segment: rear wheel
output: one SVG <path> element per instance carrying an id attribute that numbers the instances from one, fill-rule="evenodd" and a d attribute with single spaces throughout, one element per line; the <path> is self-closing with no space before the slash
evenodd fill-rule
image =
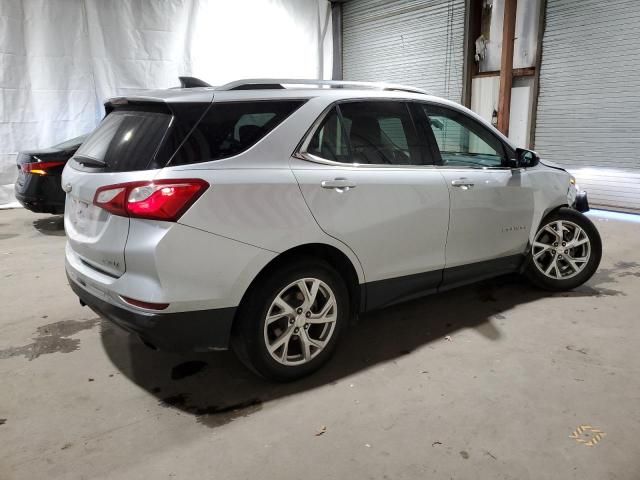
<path id="1" fill-rule="evenodd" d="M 323 262 L 309 260 L 285 268 L 266 277 L 249 292 L 239 312 L 237 329 L 234 335 L 234 349 L 242 361 L 258 374 L 277 381 L 290 381 L 309 374 L 321 367 L 332 355 L 343 327 L 348 323 L 349 307 L 347 290 L 343 281 L 335 270 Z"/>
<path id="2" fill-rule="evenodd" d="M 560 208 L 545 218 L 537 232 L 534 239 L 525 272 L 533 283 L 542 288 L 555 291 L 572 289 L 586 282 L 595 272 L 600 262 L 602 250 L 601 238 L 594 224 L 585 216 L 581 213 L 569 208 Z"/>

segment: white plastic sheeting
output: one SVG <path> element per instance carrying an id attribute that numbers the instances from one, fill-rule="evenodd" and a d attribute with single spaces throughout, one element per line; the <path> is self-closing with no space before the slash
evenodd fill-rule
<path id="1" fill-rule="evenodd" d="M 117 1 L 91 0 L 0 0 L 0 208 L 13 205 L 13 183 L 17 173 L 14 157 L 19 150 L 46 147 L 92 130 L 104 114 L 102 103 L 106 97 L 122 95 L 141 89 L 177 86 L 179 74 L 196 76 L 214 85 L 241 78 L 258 77 L 330 78 L 332 65 L 332 41 L 330 3 L 326 0 L 123 0 Z"/>

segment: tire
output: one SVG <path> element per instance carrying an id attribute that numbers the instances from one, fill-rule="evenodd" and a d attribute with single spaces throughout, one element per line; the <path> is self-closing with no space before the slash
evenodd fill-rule
<path id="1" fill-rule="evenodd" d="M 552 291 L 561 291 L 573 289 L 581 285 L 590 279 L 598 268 L 602 253 L 602 245 L 599 233 L 594 224 L 583 214 L 570 208 L 563 207 L 546 216 L 537 231 L 528 256 L 525 271 L 526 276 L 538 287 Z M 559 235 L 558 229 L 562 230 Z"/>
<path id="2" fill-rule="evenodd" d="M 332 356 L 344 327 L 348 324 L 350 311 L 348 291 L 340 275 L 329 265 L 321 261 L 310 259 L 300 261 L 264 276 L 250 290 L 240 306 L 232 341 L 234 350 L 241 361 L 257 374 L 272 380 L 284 382 L 295 380 L 310 374 L 319 369 Z M 309 306 L 302 289 L 305 285 L 310 296 L 317 285 L 315 301 Z M 272 321 L 267 323 L 267 315 Z M 327 323 L 309 323 L 325 321 Z M 320 316 L 326 309 L 325 316 Z"/>

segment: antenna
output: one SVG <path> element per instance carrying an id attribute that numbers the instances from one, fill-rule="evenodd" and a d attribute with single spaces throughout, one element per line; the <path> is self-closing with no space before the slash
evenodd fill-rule
<path id="1" fill-rule="evenodd" d="M 202 80 L 195 77 L 185 76 L 180 76 L 179 79 L 181 88 L 186 88 L 209 87 L 213 86 L 207 83 Z"/>

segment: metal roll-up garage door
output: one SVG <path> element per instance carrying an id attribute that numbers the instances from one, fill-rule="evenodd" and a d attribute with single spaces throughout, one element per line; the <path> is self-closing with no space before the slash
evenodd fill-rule
<path id="1" fill-rule="evenodd" d="M 343 5 L 343 78 L 347 80 L 395 82 L 422 88 L 433 94 L 460 102 L 462 93 L 465 8 L 463 0 L 348 0 Z"/>
<path id="2" fill-rule="evenodd" d="M 591 204 L 611 209 L 640 211 L 640 28 L 640 1 L 636 0 L 553 0 L 547 2 L 546 25 L 543 41 L 539 96 L 535 136 L 535 147 L 544 158 L 566 166 L 576 177 L 581 187 L 588 191 Z"/>

